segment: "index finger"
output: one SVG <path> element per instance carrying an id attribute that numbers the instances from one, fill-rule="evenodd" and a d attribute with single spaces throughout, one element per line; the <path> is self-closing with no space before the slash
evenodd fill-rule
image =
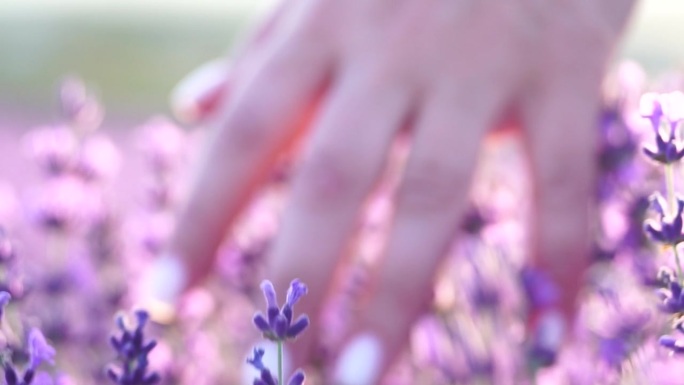
<path id="1" fill-rule="evenodd" d="M 251 63 L 249 73 L 243 73 L 244 78 L 234 85 L 230 103 L 217 121 L 208 141 L 200 167 L 187 201 L 180 213 L 177 226 L 169 244 L 169 254 L 181 262 L 185 277 L 183 285 L 192 285 L 208 274 L 211 268 L 215 252 L 223 238 L 227 228 L 250 195 L 263 179 L 275 160 L 280 150 L 294 135 L 296 127 L 302 122 L 308 109 L 312 105 L 328 74 L 330 56 L 327 50 L 307 35 L 292 33 L 279 36 Z"/>

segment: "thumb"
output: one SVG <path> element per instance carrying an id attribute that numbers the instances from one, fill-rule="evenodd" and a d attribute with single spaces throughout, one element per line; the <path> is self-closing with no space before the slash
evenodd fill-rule
<path id="1" fill-rule="evenodd" d="M 205 120 L 215 112 L 227 95 L 230 85 L 230 66 L 227 59 L 216 59 L 202 65 L 190 73 L 182 80 L 178 84 L 171 93 L 171 107 L 174 114 L 180 121 L 190 124 L 195 124 Z"/>

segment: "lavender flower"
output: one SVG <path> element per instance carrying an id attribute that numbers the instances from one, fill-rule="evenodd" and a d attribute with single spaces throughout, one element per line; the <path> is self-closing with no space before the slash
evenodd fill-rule
<path id="1" fill-rule="evenodd" d="M 671 335 L 664 335 L 659 338 L 659 344 L 669 350 L 674 354 L 680 354 L 684 353 L 684 340 Z M 681 335 L 684 331 L 684 318 L 682 318 L 681 313 L 674 323 L 675 330 Z"/>
<path id="2" fill-rule="evenodd" d="M 146 342 L 143 330 L 149 318 L 148 312 L 142 311 L 137 311 L 135 315 L 137 319 L 137 325 L 133 330 L 127 327 L 123 316 L 117 317 L 117 324 L 122 334 L 119 338 L 112 336 L 110 341 L 112 346 L 117 352 L 118 358 L 121 362 L 121 368 L 108 368 L 107 373 L 108 377 L 114 382 L 121 385 L 150 385 L 158 383 L 161 379 L 158 373 L 148 371 L 148 356 L 150 352 L 156 345 L 156 341 L 152 340 Z"/>
<path id="3" fill-rule="evenodd" d="M 681 284 L 675 280 L 671 280 L 668 285 L 668 288 L 662 289 L 658 292 L 661 301 L 660 309 L 664 312 L 670 314 L 680 314 L 684 313 L 684 294 Z"/>
<path id="4" fill-rule="evenodd" d="M 260 312 L 255 315 L 253 321 L 255 326 L 262 332 L 264 337 L 273 341 L 284 341 L 288 339 L 294 339 L 308 327 L 309 323 L 309 318 L 305 315 L 301 315 L 293 323 L 293 307 L 307 292 L 307 286 L 295 279 L 288 290 L 285 304 L 279 310 L 277 302 L 275 290 L 271 282 L 267 280 L 263 281 L 261 286 L 267 305 L 267 317 Z"/>
<path id="5" fill-rule="evenodd" d="M 50 180 L 32 200 L 30 208 L 33 221 L 47 231 L 67 232 L 76 228 L 91 214 L 96 211 L 95 209 L 98 202 L 87 187 L 80 179 L 72 177 L 61 177 Z"/>
<path id="6" fill-rule="evenodd" d="M 557 306 L 560 298 L 560 290 L 554 282 L 545 274 L 541 271 L 530 267 L 526 267 L 521 270 L 520 275 L 524 292 L 528 303 L 528 309 L 530 320 L 536 323 L 527 352 L 529 371 L 534 374 L 539 368 L 550 366 L 555 363 L 561 346 L 563 327 L 562 320 L 556 315 L 547 314 L 540 319 L 536 319 L 548 310 Z"/>
<path id="7" fill-rule="evenodd" d="M 645 232 L 655 241 L 665 244 L 675 246 L 684 241 L 684 236 L 683 232 L 684 222 L 682 215 L 684 208 L 684 200 L 677 199 L 677 205 L 675 214 L 671 217 L 666 215 L 666 204 L 664 198 L 658 195 L 654 195 L 651 199 L 653 209 L 659 214 L 659 219 L 656 221 L 651 220 L 646 222 L 644 226 Z"/>
<path id="8" fill-rule="evenodd" d="M 678 354 L 684 353 L 684 340 L 668 335 L 659 337 L 659 344 L 664 347 L 672 351 L 673 353 Z"/>
<path id="9" fill-rule="evenodd" d="M 644 147 L 644 152 L 648 157 L 657 162 L 663 164 L 670 164 L 680 161 L 684 156 L 684 149 L 681 142 L 676 137 L 676 129 L 679 122 L 684 119 L 684 94 L 679 92 L 658 95 L 651 93 L 645 94 L 642 98 L 640 107 L 642 116 L 650 120 L 656 136 L 656 145 L 655 149 Z M 663 118 L 669 122 L 670 130 L 669 134 L 667 138 L 663 138 L 660 132 L 660 128 Z"/>
<path id="10" fill-rule="evenodd" d="M 26 150 L 28 154 L 43 170 L 47 174 L 52 176 L 64 174 L 70 170 L 73 165 L 78 146 L 78 140 L 75 134 L 69 127 L 63 126 L 48 126 L 46 127 L 40 127 L 28 133 L 24 138 Z"/>
<path id="11" fill-rule="evenodd" d="M 253 357 L 247 359 L 247 363 L 253 366 L 260 371 L 260 377 L 254 380 L 253 385 L 278 385 L 278 380 L 273 375 L 268 368 L 266 368 L 262 361 L 265 351 L 259 348 L 255 348 L 253 352 Z M 305 375 L 301 370 L 297 370 L 290 378 L 286 385 L 302 385 L 305 379 Z"/>
<path id="12" fill-rule="evenodd" d="M 560 293 L 559 289 L 553 281 L 546 275 L 539 270 L 530 267 L 526 267 L 521 270 L 520 275 L 524 292 L 530 306 L 533 310 L 555 306 L 558 302 L 560 298 Z"/>
<path id="13" fill-rule="evenodd" d="M 5 291 L 0 291 L 0 320 L 4 314 L 4 312 L 5 308 L 11 299 L 11 295 L 9 292 Z"/>
<path id="14" fill-rule="evenodd" d="M 54 364 L 54 357 L 56 353 L 55 349 L 48 344 L 44 336 L 40 330 L 34 327 L 29 333 L 28 340 L 28 346 L 30 359 L 29 360 L 29 370 L 34 370 L 44 362 Z"/>
<path id="15" fill-rule="evenodd" d="M 114 144 L 107 136 L 95 134 L 91 136 L 82 143 L 75 168 L 77 173 L 85 180 L 89 181 L 110 180 L 116 175 L 120 167 L 121 159 L 118 148 Z"/>
<path id="16" fill-rule="evenodd" d="M 275 341 L 278 345 L 278 375 L 277 380 L 263 364 L 262 360 L 264 353 L 263 349 L 255 349 L 253 358 L 246 361 L 260 371 L 260 377 L 254 380 L 254 385 L 283 385 L 282 350 L 283 343 L 287 340 L 295 338 L 309 326 L 309 320 L 306 315 L 302 315 L 293 323 L 293 307 L 308 291 L 307 286 L 296 279 L 291 282 L 290 287 L 287 292 L 285 304 L 279 310 L 275 290 L 273 284 L 267 280 L 262 281 L 261 288 L 266 301 L 268 318 L 258 311 L 253 320 L 254 324 L 262 333 L 265 338 Z M 287 385 L 301 385 L 305 378 L 302 371 L 298 369 L 290 378 Z"/>
<path id="17" fill-rule="evenodd" d="M 668 137 L 666 140 L 658 131 L 656 134 L 656 145 L 655 149 L 647 147 L 643 148 L 644 153 L 651 159 L 662 164 L 671 164 L 680 161 L 684 156 L 684 147 L 676 138 L 675 126 L 671 126 L 670 132 Z"/>
<path id="18" fill-rule="evenodd" d="M 628 311 L 622 310 L 621 314 L 612 322 L 608 335 L 602 336 L 599 342 L 599 354 L 601 359 L 611 366 L 616 368 L 637 349 L 645 333 L 647 324 L 651 319 L 651 314 L 647 311 Z"/>
<path id="19" fill-rule="evenodd" d="M 182 157 L 188 139 L 184 132 L 170 120 L 162 116 L 151 118 L 140 130 L 140 146 L 147 161 L 154 171 L 160 173 L 165 173 L 171 171 Z"/>
<path id="20" fill-rule="evenodd" d="M 30 332 L 28 337 L 29 363 L 21 377 L 19 376 L 17 368 L 10 362 L 3 362 L 6 385 L 29 385 L 34 384 L 34 379 L 36 379 L 36 370 L 44 361 L 54 365 L 55 349 L 48 344 L 40 330 L 34 328 Z"/>

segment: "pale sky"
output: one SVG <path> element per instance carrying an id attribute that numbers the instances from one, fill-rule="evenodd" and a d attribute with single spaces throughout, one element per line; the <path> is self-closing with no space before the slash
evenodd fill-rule
<path id="1" fill-rule="evenodd" d="M 272 7 L 278 0 L 0 0 L 0 18 L 52 19 L 61 16 L 79 15 L 99 20 L 106 17 L 124 19 L 133 16 L 143 16 L 162 17 L 167 20 L 177 17 L 196 16 L 226 17 L 233 20 L 237 17 L 249 20 Z M 684 0 L 642 0 L 626 40 L 624 54 L 629 57 L 643 58 L 645 53 L 659 60 L 669 66 L 684 66 L 684 45 L 681 40 L 684 35 Z"/>
<path id="2" fill-rule="evenodd" d="M 67 12 L 102 11 L 129 12 L 154 11 L 206 13 L 219 11 L 234 12 L 255 12 L 266 9 L 278 0 L 0 0 L 0 13 L 40 13 L 53 12 L 60 13 Z M 649 13 L 673 14 L 683 16 L 684 8 L 683 0 L 642 0 Z"/>
<path id="3" fill-rule="evenodd" d="M 238 13 L 253 12 L 258 12 L 266 9 L 276 2 L 276 0 L 0 0 L 0 15 L 24 15 L 78 13 L 102 12 L 104 14 L 127 14 L 145 12 L 156 12 L 172 13 L 177 12 L 203 14 L 222 12 Z"/>

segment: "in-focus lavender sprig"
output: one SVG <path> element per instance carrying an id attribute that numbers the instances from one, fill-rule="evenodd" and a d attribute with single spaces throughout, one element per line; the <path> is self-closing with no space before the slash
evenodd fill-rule
<path id="1" fill-rule="evenodd" d="M 667 191 L 667 200 L 657 193 L 651 200 L 651 206 L 658 214 L 658 221 L 647 221 L 644 226 L 645 232 L 655 241 L 672 247 L 677 269 L 677 276 L 667 268 L 663 268 L 659 274 L 660 283 L 664 286 L 658 293 L 661 301 L 660 310 L 667 314 L 674 315 L 674 328 L 680 333 L 684 333 L 683 319 L 684 305 L 684 290 L 682 286 L 683 274 L 677 246 L 684 241 L 684 219 L 682 215 L 684 211 L 684 201 L 676 196 L 676 191 L 674 171 L 674 164 L 684 158 L 684 146 L 681 140 L 677 140 L 677 129 L 680 122 L 684 120 L 684 93 L 677 91 L 664 94 L 648 93 L 642 96 L 640 107 L 642 116 L 649 119 L 656 135 L 656 146 L 655 150 L 644 147 L 644 152 L 651 159 L 663 165 L 665 173 L 665 179 Z M 671 335 L 660 336 L 659 344 L 669 350 L 674 354 L 684 353 L 684 340 Z M 661 128 L 662 124 L 669 125 L 669 135 L 666 140 L 661 134 Z"/>
<path id="2" fill-rule="evenodd" d="M 262 332 L 264 337 L 273 341 L 282 341 L 295 338 L 305 330 L 309 324 L 309 318 L 305 315 L 300 315 L 293 323 L 293 310 L 294 306 L 307 292 L 307 287 L 298 280 L 294 280 L 288 290 L 286 300 L 282 308 L 278 307 L 276 295 L 273 285 L 270 281 L 266 280 L 260 285 L 267 303 L 267 315 L 265 316 L 260 312 L 256 313 L 253 320 L 255 326 Z"/>
<path id="3" fill-rule="evenodd" d="M 277 380 L 263 363 L 262 359 L 265 353 L 263 349 L 255 349 L 252 357 L 246 361 L 260 371 L 260 377 L 255 379 L 253 385 L 284 385 L 283 374 L 283 344 L 288 340 L 294 339 L 304 331 L 309 325 L 309 319 L 307 315 L 300 315 L 293 323 L 293 312 L 294 306 L 308 291 L 307 286 L 295 278 L 291 283 L 287 293 L 285 303 L 279 308 L 277 301 L 277 296 L 273 284 L 267 280 L 262 281 L 261 288 L 267 305 L 266 316 L 262 312 L 257 312 L 252 320 L 254 324 L 264 337 L 277 343 L 278 349 L 278 369 Z M 286 385 L 299 385 L 303 384 L 305 377 L 301 370 L 297 370 L 290 378 Z"/>

